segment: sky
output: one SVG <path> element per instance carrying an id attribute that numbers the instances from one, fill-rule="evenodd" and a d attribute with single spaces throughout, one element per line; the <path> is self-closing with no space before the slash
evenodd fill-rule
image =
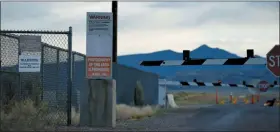
<path id="1" fill-rule="evenodd" d="M 185 50 L 192 50 L 204 44 L 214 48 L 218 47 L 239 55 L 246 56 L 246 49 L 254 49 L 255 53 L 259 55 L 264 56 L 275 44 L 279 44 L 279 6 L 278 2 L 119 2 L 118 33 L 118 55 L 122 55 L 142 53 L 147 53 L 169 49 L 178 52 Z M 69 25 L 73 27 L 73 50 L 82 53 L 86 53 L 86 12 L 111 12 L 111 2 L 39 2 L 2 2 L 1 15 L 1 23 L 2 29 L 47 30 L 68 30 Z"/>

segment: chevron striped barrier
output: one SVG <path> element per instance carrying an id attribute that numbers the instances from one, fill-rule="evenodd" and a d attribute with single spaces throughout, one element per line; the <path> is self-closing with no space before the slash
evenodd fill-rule
<path id="1" fill-rule="evenodd" d="M 177 81 L 171 81 L 163 79 L 159 79 L 159 85 L 165 85 L 182 86 L 190 86 L 205 87 L 216 87 L 216 104 L 221 104 L 221 105 L 225 104 L 225 100 L 220 100 L 219 102 L 218 91 L 217 87 L 235 87 L 252 88 L 256 88 L 256 86 L 252 85 L 245 84 L 247 85 L 239 84 L 230 84 L 214 83 L 196 82 Z M 255 103 L 253 102 L 259 102 L 259 95 L 252 95 L 251 99 L 250 101 L 246 98 L 243 99 L 244 104 L 249 104 L 249 101 L 252 105 L 253 104 Z M 239 97 L 233 97 L 230 93 L 229 98 L 229 103 L 233 104 L 237 104 L 239 99 Z M 278 88 L 279 86 L 280 85 L 275 85 L 271 84 L 270 87 L 273 88 Z M 255 101 L 255 97 L 256 97 L 256 101 Z"/>
<path id="2" fill-rule="evenodd" d="M 216 59 L 211 58 L 201 59 L 191 59 L 190 56 L 190 51 L 188 50 L 184 50 L 183 53 L 183 59 L 181 60 L 163 60 L 145 61 L 141 61 L 140 64 L 142 66 L 179 66 L 200 65 L 263 65 L 265 66 L 267 61 L 263 58 L 257 58 L 254 56 L 254 52 L 252 49 L 248 50 L 247 51 L 247 57 L 241 58 L 236 58 Z M 162 85 L 167 85 L 188 86 L 203 86 L 216 87 L 216 100 L 216 104 L 224 104 L 224 100 L 219 102 L 218 97 L 218 89 L 217 87 L 236 87 L 253 88 L 257 88 L 255 87 L 257 86 L 245 84 L 247 85 L 239 84 L 230 84 L 214 83 L 196 82 L 176 81 L 163 81 L 165 82 L 160 81 L 159 84 Z M 231 101 L 230 99 L 231 103 L 236 104 L 238 100 L 238 98 L 232 100 Z M 254 104 L 254 95 L 252 95 L 251 99 L 251 103 Z M 270 87 L 279 87 L 279 85 L 270 85 Z M 244 100 L 244 104 L 248 104 L 248 100 Z M 230 95 L 231 99 L 232 95 Z M 256 100 L 259 100 L 259 96 L 258 99 Z"/>
<path id="3" fill-rule="evenodd" d="M 266 65 L 266 59 L 262 58 L 230 58 L 228 59 L 198 59 L 180 60 L 164 60 L 146 61 L 141 61 L 140 64 L 142 66 L 173 66 L 196 65 Z"/>
<path id="4" fill-rule="evenodd" d="M 214 83 L 200 82 L 195 82 L 179 81 L 169 81 L 159 80 L 159 84 L 162 85 L 166 85 L 181 86 L 196 86 L 200 87 L 201 86 L 216 87 L 241 87 L 248 88 L 246 87 L 253 88 L 257 88 L 253 85 L 251 85 L 245 84 L 247 85 L 239 84 L 228 84 L 218 83 L 212 82 Z M 275 88 L 279 87 L 279 85 L 276 85 L 272 84 L 269 86 Z"/>
<path id="5" fill-rule="evenodd" d="M 178 66 L 197 65 L 266 65 L 266 59 L 262 58 L 258 58 L 254 57 L 254 52 L 252 49 L 248 49 L 250 50 L 247 50 L 247 57 L 241 58 L 234 58 L 216 59 L 212 58 L 194 59 L 190 58 L 190 51 L 188 50 L 184 50 L 183 53 L 183 59 L 181 60 L 161 60 L 145 61 L 141 61 L 140 64 L 142 66 Z"/>

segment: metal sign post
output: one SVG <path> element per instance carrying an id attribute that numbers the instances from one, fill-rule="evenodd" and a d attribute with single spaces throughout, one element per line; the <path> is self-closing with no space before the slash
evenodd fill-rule
<path id="1" fill-rule="evenodd" d="M 113 78 L 112 70 L 113 68 L 113 38 L 114 34 L 113 29 L 113 20 L 115 20 L 112 12 L 87 12 L 86 17 L 87 24 L 86 27 L 86 76 L 87 86 L 81 90 L 81 102 L 85 103 L 81 107 L 81 118 L 80 125 L 84 126 L 115 127 L 116 123 L 116 82 Z"/>

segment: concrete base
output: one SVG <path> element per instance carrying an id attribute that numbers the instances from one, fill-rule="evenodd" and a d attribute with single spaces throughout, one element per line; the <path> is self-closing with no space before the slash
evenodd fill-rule
<path id="1" fill-rule="evenodd" d="M 88 85 L 86 88 L 82 88 L 80 92 L 80 99 L 81 104 L 80 115 L 80 125 L 82 126 L 95 127 L 115 127 L 116 125 L 116 81 L 114 80 L 106 80 L 86 79 Z"/>

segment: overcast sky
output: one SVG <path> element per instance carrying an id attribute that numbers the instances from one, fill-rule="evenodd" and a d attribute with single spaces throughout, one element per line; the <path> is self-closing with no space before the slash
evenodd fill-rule
<path id="1" fill-rule="evenodd" d="M 279 43 L 279 6 L 277 2 L 253 2 L 249 3 L 241 2 L 155 2 L 119 2 L 119 8 L 118 55 L 141 53 L 145 53 L 168 49 L 180 52 L 184 49 L 192 50 L 198 47 L 202 44 L 206 44 L 212 47 L 218 47 L 232 52 L 242 56 L 246 56 L 246 49 L 253 48 L 256 54 L 263 56 L 269 51 L 272 46 Z M 39 2 L 3 2 L 1 11 L 2 15 L 1 21 L 2 29 L 24 29 L 61 30 L 68 30 L 69 25 L 73 27 L 73 50 L 80 52 L 85 53 L 85 44 L 86 12 L 111 12 L 111 3 L 101 2 L 79 2 L 67 3 L 51 2 L 47 3 Z"/>

